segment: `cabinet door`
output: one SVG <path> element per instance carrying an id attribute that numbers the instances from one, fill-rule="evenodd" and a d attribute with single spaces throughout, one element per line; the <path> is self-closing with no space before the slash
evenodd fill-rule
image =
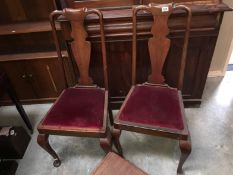
<path id="1" fill-rule="evenodd" d="M 6 72 L 16 92 L 19 99 L 34 99 L 35 97 L 35 95 L 32 88 L 29 80 L 27 76 L 27 74 L 25 70 L 25 66 L 23 61 L 3 61 L 5 62 L 0 62 L 0 69 Z M 6 94 L 4 97 L 1 97 L 1 100 L 9 100 L 9 99 Z"/>
<path id="2" fill-rule="evenodd" d="M 57 58 L 42 58 L 44 59 L 29 60 L 25 61 L 25 65 L 27 72 L 27 76 L 28 74 L 33 89 L 35 93 L 37 99 L 45 98 L 49 100 L 58 97 L 62 90 L 66 87 L 65 85 L 65 81 L 64 74 L 62 70 L 62 66 L 59 63 Z"/>

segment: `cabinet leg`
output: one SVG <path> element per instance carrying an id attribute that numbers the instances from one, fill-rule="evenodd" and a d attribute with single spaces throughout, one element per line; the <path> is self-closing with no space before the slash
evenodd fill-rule
<path id="1" fill-rule="evenodd" d="M 61 162 L 58 156 L 54 150 L 52 148 L 49 143 L 49 139 L 48 141 L 49 135 L 47 134 L 39 134 L 37 138 L 37 141 L 40 146 L 46 151 L 54 158 L 54 162 L 53 163 L 54 167 L 59 167 L 61 164 Z"/>
<path id="2" fill-rule="evenodd" d="M 190 154 L 191 152 L 191 141 L 189 140 L 180 140 L 179 142 L 181 153 L 181 155 L 178 167 L 177 172 L 178 175 L 184 175 L 183 170 L 182 168 L 184 163 Z"/>
<path id="3" fill-rule="evenodd" d="M 119 154 L 119 155 L 123 156 L 122 148 L 119 140 L 119 138 L 120 140 L 121 130 L 114 128 L 112 128 L 112 130 L 113 142 Z"/>

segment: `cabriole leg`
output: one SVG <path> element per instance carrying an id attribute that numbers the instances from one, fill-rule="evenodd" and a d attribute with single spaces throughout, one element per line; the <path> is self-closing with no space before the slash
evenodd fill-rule
<path id="1" fill-rule="evenodd" d="M 61 162 L 58 156 L 54 150 L 52 148 L 49 143 L 49 139 L 48 141 L 49 135 L 47 134 L 39 134 L 37 138 L 37 141 L 40 146 L 46 151 L 54 158 L 54 162 L 53 163 L 54 167 L 59 167 L 61 164 Z"/>
<path id="2" fill-rule="evenodd" d="M 181 155 L 178 167 L 177 172 L 178 175 L 183 175 L 184 173 L 183 174 L 183 170 L 182 168 L 184 163 L 190 154 L 191 152 L 191 141 L 189 140 L 180 140 L 179 142 L 181 153 Z"/>

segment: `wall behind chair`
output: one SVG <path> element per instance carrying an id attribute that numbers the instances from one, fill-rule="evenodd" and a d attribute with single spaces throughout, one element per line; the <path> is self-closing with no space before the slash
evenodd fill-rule
<path id="1" fill-rule="evenodd" d="M 224 76 L 226 71 L 227 65 L 229 61 L 233 48 L 233 12 L 226 12 L 224 15 L 224 16 L 220 32 L 215 49 L 215 50 L 210 68 L 209 75 L 209 76 L 213 77 L 218 76 Z M 233 0 L 223 0 L 223 2 L 227 4 L 231 7 L 233 7 Z"/>

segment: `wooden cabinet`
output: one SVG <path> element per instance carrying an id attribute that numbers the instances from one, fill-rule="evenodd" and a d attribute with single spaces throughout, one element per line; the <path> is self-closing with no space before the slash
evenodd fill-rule
<path id="1" fill-rule="evenodd" d="M 53 0 L 34 0 L 30 1 L 22 0 L 2 0 L 0 8 L 1 13 L 0 20 L 0 68 L 6 72 L 10 79 L 16 91 L 19 98 L 23 102 L 32 103 L 54 101 L 66 86 L 65 76 L 61 66 L 62 66 L 58 58 L 56 53 L 49 21 L 49 15 L 55 8 Z M 0 103 L 3 104 L 10 102 L 7 96 L 3 97 L 0 97 Z M 63 59 L 68 59 L 65 55 Z"/>
<path id="2" fill-rule="evenodd" d="M 135 4 L 147 4 L 151 2 L 160 3 L 166 3 L 171 2 L 180 3 L 184 3 L 192 9 L 193 16 L 192 21 L 187 63 L 185 72 L 185 76 L 183 96 L 185 104 L 200 104 L 208 72 L 221 24 L 222 17 L 225 11 L 232 10 L 220 0 L 74 0 L 34 0 L 30 1 L 22 0 L 2 0 L 0 8 L 1 13 L 0 20 L 0 67 L 6 71 L 16 89 L 20 99 L 26 102 L 40 102 L 55 99 L 64 87 L 74 85 L 77 81 L 78 71 L 72 63 L 72 54 L 68 58 L 64 55 L 65 65 L 65 74 L 62 70 L 60 62 L 56 55 L 50 25 L 48 19 L 49 13 L 57 7 L 59 8 L 70 7 L 75 8 L 88 6 L 87 7 L 99 8 L 103 11 L 106 39 L 110 94 L 110 98 L 111 104 L 117 108 L 121 103 L 130 88 L 132 28 L 132 13 L 131 6 Z M 170 85 L 176 88 L 177 82 L 178 68 L 185 22 L 184 13 L 179 11 L 172 15 L 169 21 L 169 27 L 171 31 L 169 36 L 172 42 L 171 49 L 168 55 L 168 60 L 165 65 L 164 70 L 164 74 L 167 78 Z M 138 31 L 140 40 L 138 43 L 140 47 L 138 61 L 138 83 L 145 81 L 149 72 L 147 68 L 149 67 L 147 40 L 150 35 L 150 30 L 152 22 L 152 17 L 147 13 L 139 14 L 138 21 Z M 101 71 L 100 55 L 99 36 L 99 27 L 96 23 L 97 18 L 91 14 L 86 21 L 89 38 L 93 45 L 91 59 L 92 75 L 96 83 L 101 85 L 103 81 Z M 69 33 L 69 24 L 63 20 L 62 26 Z M 70 38 L 68 35 L 63 35 L 69 47 Z M 5 98 L 0 98 L 0 103 L 7 100 Z M 60 34 L 59 31 L 59 38 L 62 38 Z"/>
<path id="3" fill-rule="evenodd" d="M 62 70 L 62 66 L 59 62 L 57 57 L 56 52 L 49 52 L 45 53 L 22 54 L 8 55 L 1 55 L 0 69 L 6 72 L 10 79 L 14 87 L 19 98 L 24 102 L 41 102 L 52 101 L 56 99 L 56 98 L 66 86 L 65 82 L 65 78 Z M 7 98 L 3 98 L 2 100 L 7 101 Z M 9 58 L 6 60 L 2 58 Z M 64 59 L 68 59 L 65 56 Z"/>

